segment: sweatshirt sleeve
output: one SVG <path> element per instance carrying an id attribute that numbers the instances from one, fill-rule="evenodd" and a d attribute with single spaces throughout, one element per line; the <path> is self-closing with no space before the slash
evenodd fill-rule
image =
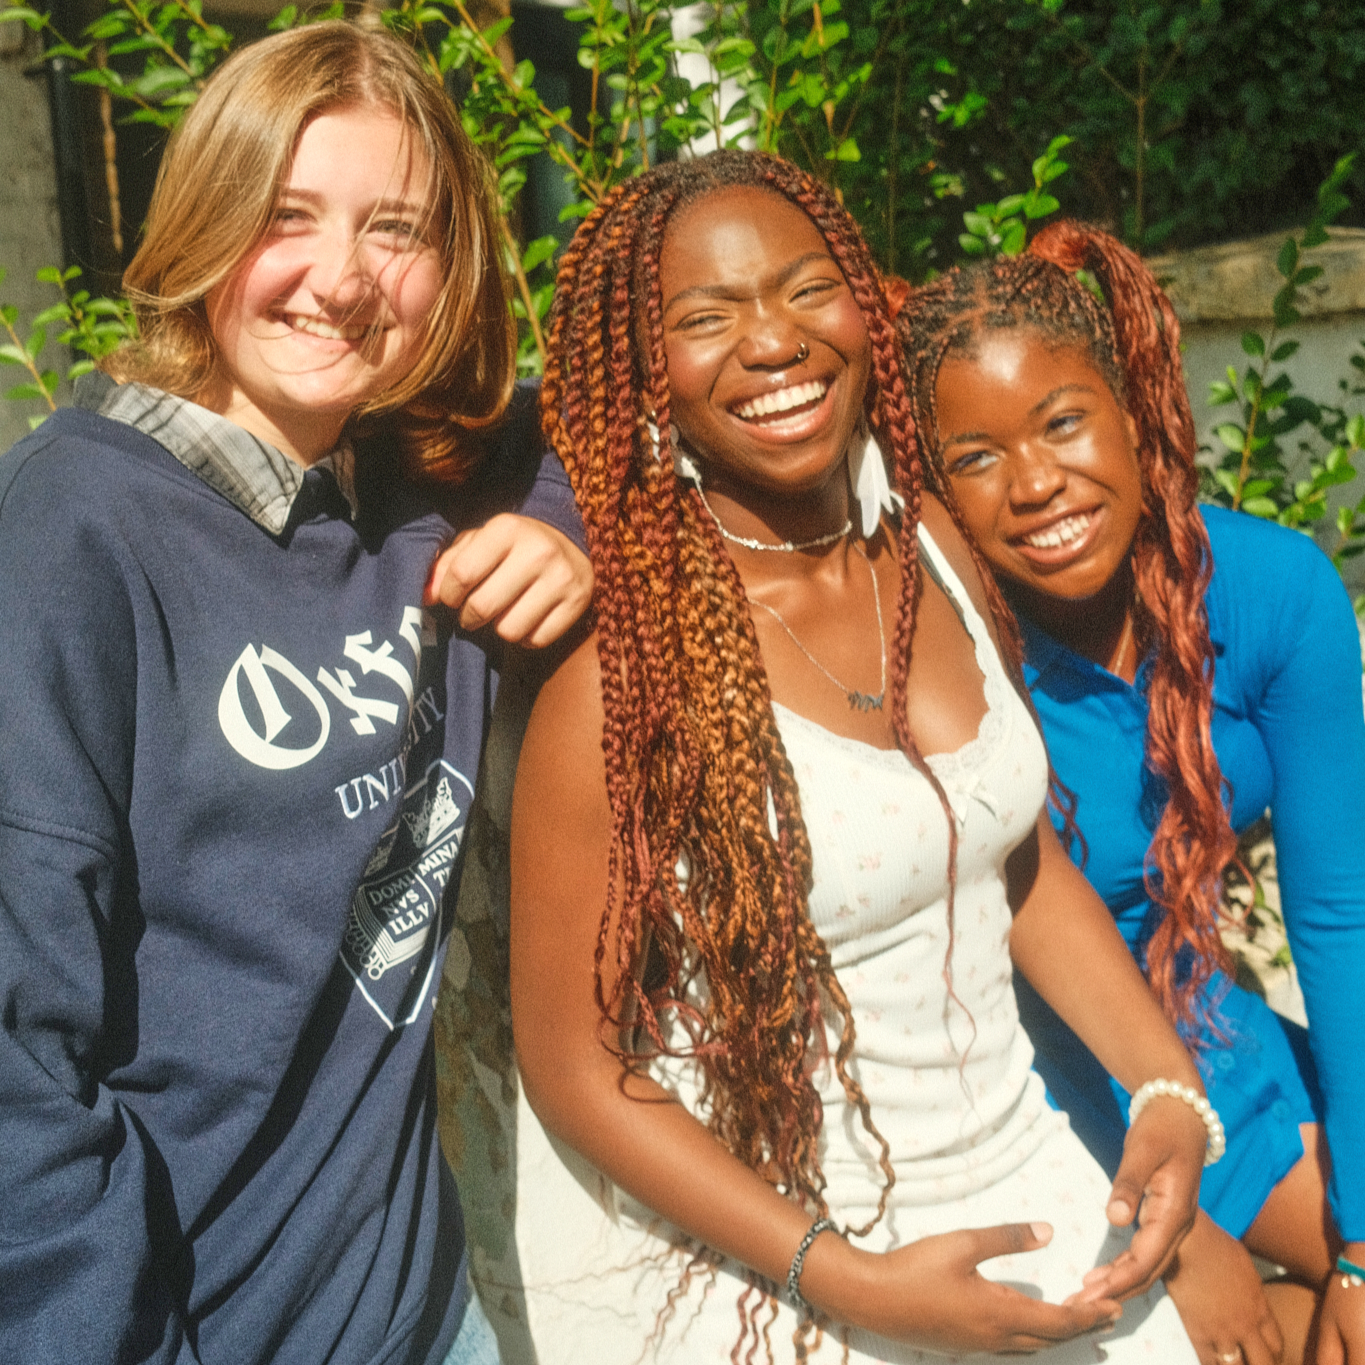
<path id="1" fill-rule="evenodd" d="M 100 521 L 81 512 L 98 499 L 71 486 L 69 476 L 89 478 L 95 460 L 48 459 L 41 442 L 31 439 L 4 458 L 0 483 L 0 1042 L 0 1359 L 39 1365 L 69 1361 L 192 1362 L 172 1287 L 179 1232 L 165 1167 L 134 1113 L 101 1082 L 137 1047 L 137 945 L 142 931 L 126 817 L 134 784 L 136 649 L 126 558 L 113 552 Z"/>
<path id="2" fill-rule="evenodd" d="M 559 530 L 586 554 L 586 537 L 567 474 L 557 455 L 547 446 L 539 425 L 539 380 L 519 380 L 503 422 L 484 438 L 485 456 L 475 480 L 459 489 L 446 512 L 456 526 L 477 526 L 496 513 L 511 511 L 543 522 Z"/>
<path id="3" fill-rule="evenodd" d="M 1242 617 L 1258 646 L 1261 686 L 1254 719 L 1271 761 L 1273 788 L 1271 810 L 1283 912 L 1310 1022 L 1310 1043 L 1324 1094 L 1326 1131 L 1334 1165 L 1328 1194 L 1340 1233 L 1349 1240 L 1365 1240 L 1365 1015 L 1360 1008 L 1361 983 L 1365 980 L 1365 719 L 1362 710 L 1360 645 L 1352 607 L 1336 570 L 1306 537 L 1283 533 L 1256 547 L 1258 564 L 1247 562 L 1240 589 Z"/>

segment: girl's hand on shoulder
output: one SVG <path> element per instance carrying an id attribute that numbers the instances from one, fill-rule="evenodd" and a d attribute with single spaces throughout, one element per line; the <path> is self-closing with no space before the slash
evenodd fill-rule
<path id="1" fill-rule="evenodd" d="M 502 640 L 539 649 L 559 639 L 583 614 L 591 598 L 594 577 L 587 557 L 562 533 L 544 522 L 513 514 L 499 514 L 480 527 L 462 531 L 434 561 L 424 594 L 425 605 L 444 605 L 458 612 L 460 625 L 472 631 L 491 622 Z"/>
<path id="2" fill-rule="evenodd" d="M 995 1257 L 1038 1250 L 1052 1239 L 1052 1228 L 1037 1222 L 964 1230 L 928 1237 L 883 1255 L 859 1251 L 832 1237 L 817 1239 L 807 1260 L 801 1284 L 811 1301 L 836 1317 L 893 1340 L 943 1352 L 1033 1352 L 1087 1332 L 1107 1329 L 1116 1323 L 1123 1309 L 1113 1298 L 1061 1305 L 1042 1302 L 979 1274 L 978 1263 Z M 816 1247 L 825 1253 L 824 1260 L 816 1257 Z"/>
<path id="3" fill-rule="evenodd" d="M 1314 1365 L 1365 1365 L 1365 1285 L 1355 1285 L 1335 1267 L 1326 1281 L 1317 1327 L 1317 1346 Z M 1365 1243 L 1355 1242 L 1346 1244 L 1344 1255 L 1357 1265 L 1365 1264 Z"/>
<path id="4" fill-rule="evenodd" d="M 1259 1274 L 1246 1248 L 1200 1211 L 1190 1234 L 1181 1245 L 1176 1260 L 1167 1272 L 1164 1282 L 1201 1361 L 1211 1365 L 1240 1351 L 1243 1365 L 1278 1365 L 1284 1358 L 1284 1339 L 1268 1303 Z"/>
<path id="5" fill-rule="evenodd" d="M 1128 1247 L 1110 1262 L 1087 1273 L 1079 1299 L 1101 1296 L 1121 1300 L 1145 1292 L 1166 1269 L 1195 1222 L 1207 1135 L 1204 1123 L 1189 1105 L 1171 1096 L 1155 1096 L 1129 1129 L 1106 1212 L 1111 1225 L 1126 1226 L 1136 1219 L 1139 1226 Z"/>

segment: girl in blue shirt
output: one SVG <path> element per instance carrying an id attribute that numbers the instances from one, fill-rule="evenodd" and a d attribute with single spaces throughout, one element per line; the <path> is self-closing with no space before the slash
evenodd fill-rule
<path id="1" fill-rule="evenodd" d="M 1298 1358 L 1312 1317 L 1317 1365 L 1365 1361 L 1365 1286 L 1333 1263 L 1365 1261 L 1365 1071 L 1357 991 L 1365 972 L 1365 742 L 1357 635 L 1348 598 L 1329 563 L 1304 536 L 1242 515 L 1196 506 L 1195 436 L 1179 360 L 1179 327 L 1169 303 L 1136 255 L 1100 231 L 1065 222 L 1043 232 L 1025 254 L 947 275 L 912 293 L 901 314 L 921 428 L 960 511 L 1019 618 L 1024 665 L 1057 776 L 1074 802 L 1056 817 L 1172 1018 L 1184 1027 L 1228 1132 L 1228 1157 L 1204 1177 L 1201 1217 L 1167 1283 L 1205 1360 L 1264 1362 Z M 1233 834 L 1272 811 L 1286 924 L 1311 1020 L 1307 1037 L 1226 976 L 1230 965 L 1218 933 L 1221 874 L 1236 850 Z M 1076 1037 L 1024 988 L 1021 1003 L 1049 1088 L 1098 1158 L 1111 1161 L 1120 1144 L 1127 1104 Z M 1250 1259 L 1234 1240 L 1287 1268 L 1292 1281 L 1262 1292 Z"/>

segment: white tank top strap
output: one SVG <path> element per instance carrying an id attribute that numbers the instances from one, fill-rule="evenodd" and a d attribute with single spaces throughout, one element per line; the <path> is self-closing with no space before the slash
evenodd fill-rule
<path id="1" fill-rule="evenodd" d="M 935 542 L 927 526 L 921 521 L 918 532 L 919 544 L 925 553 L 924 568 L 943 590 L 959 616 L 973 643 L 977 662 L 985 683 L 985 692 L 988 709 L 994 709 L 1000 702 L 999 687 L 1012 688 L 986 623 L 976 609 L 968 592 L 946 557 Z"/>

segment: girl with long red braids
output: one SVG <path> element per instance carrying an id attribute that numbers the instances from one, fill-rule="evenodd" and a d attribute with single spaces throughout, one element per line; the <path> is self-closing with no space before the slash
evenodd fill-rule
<path id="1" fill-rule="evenodd" d="M 963 519 L 1018 615 L 1026 653 L 1025 673 L 1058 777 L 1074 801 L 1056 817 L 1172 1020 L 1190 1043 L 1227 1130 L 1227 1158 L 1203 1179 L 1200 1219 L 1166 1280 L 1203 1359 L 1262 1365 L 1309 1356 L 1321 1365 L 1365 1363 L 1365 1162 L 1365 1085 L 1358 1000 L 1365 969 L 1365 737 L 1357 635 L 1348 599 L 1332 567 L 1306 537 L 1238 513 L 1196 506 L 1195 436 L 1180 363 L 1179 326 L 1169 302 L 1137 255 L 1100 230 L 1064 221 L 1039 234 L 1026 254 L 950 273 L 911 293 L 899 315 L 920 429 Z M 1312 1026 L 1308 1035 L 1231 981 L 1219 930 L 1221 880 L 1242 831 L 1271 809 L 1285 918 Z M 1085 1044 L 1023 983 L 1020 1006 L 1050 1090 L 1101 1163 L 1112 1169 L 1121 1155 L 1128 1099 Z M 1240 1240 L 1290 1273 L 1265 1292 Z"/>
<path id="2" fill-rule="evenodd" d="M 1035 1352 L 1054 1365 L 1095 1359 L 1090 1331 L 1115 1324 L 1105 1359 L 1193 1362 L 1189 1341 L 1155 1280 L 1193 1216 L 1198 1172 L 1223 1140 L 1192 1063 L 1090 888 L 1065 856 L 1044 813 L 1048 766 L 1016 672 L 1008 617 L 944 502 L 925 490 L 898 339 L 864 241 L 827 189 L 783 161 L 738 151 L 661 167 L 621 188 L 587 219 L 561 264 L 542 413 L 576 489 L 596 575 L 595 630 L 540 690 L 521 754 L 512 818 L 511 1004 L 524 1095 L 518 1141 L 517 1290 L 540 1362 L 916 1361 L 929 1352 Z M 1010 959 L 1147 1103 L 1112 1186 L 1045 1100 L 1014 1005 Z"/>

